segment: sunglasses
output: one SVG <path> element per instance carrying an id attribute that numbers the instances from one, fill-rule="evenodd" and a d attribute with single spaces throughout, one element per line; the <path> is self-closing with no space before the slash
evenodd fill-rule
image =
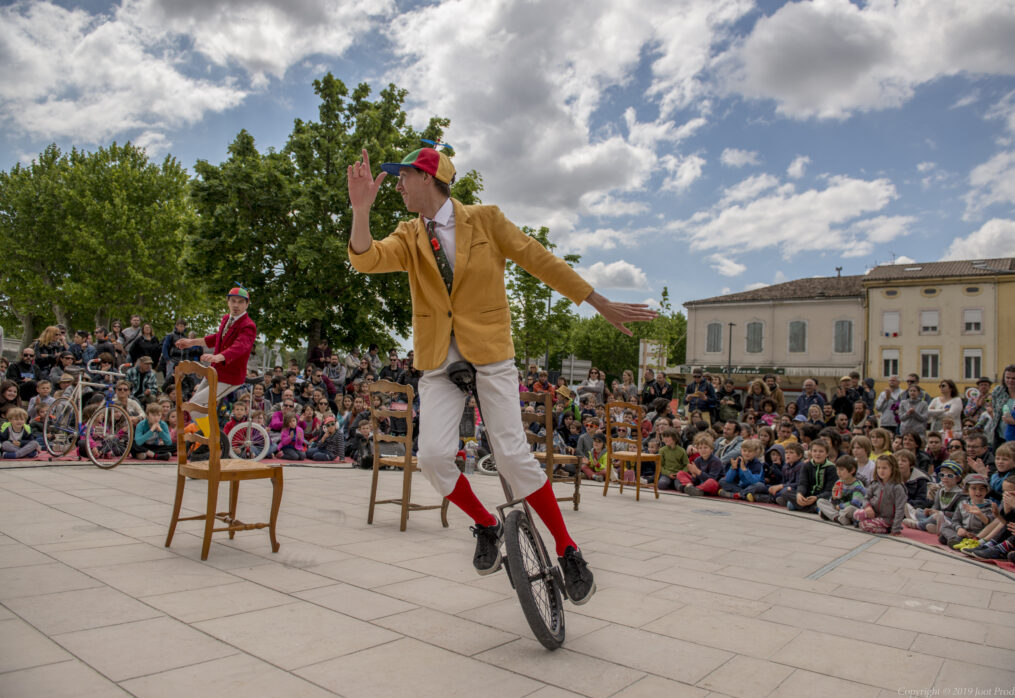
<path id="1" fill-rule="evenodd" d="M 22 354 L 23 358 L 32 358 L 35 356 L 34 353 L 24 353 Z"/>
<path id="2" fill-rule="evenodd" d="M 116 388 L 116 392 L 128 392 L 128 388 Z"/>
<path id="3" fill-rule="evenodd" d="M 957 479 L 958 475 L 954 473 L 950 472 L 940 473 L 940 478 L 948 478 Z"/>
<path id="4" fill-rule="evenodd" d="M 962 448 L 963 447 L 959 444 L 953 444 L 955 445 L 950 445 L 948 446 L 948 450 L 961 450 Z"/>

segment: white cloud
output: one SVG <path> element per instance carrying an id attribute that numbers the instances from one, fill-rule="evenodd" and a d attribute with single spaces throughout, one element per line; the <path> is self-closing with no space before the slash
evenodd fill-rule
<path id="1" fill-rule="evenodd" d="M 902 256 L 895 257 L 892 263 L 895 264 L 911 264 L 916 263 L 916 260 L 912 258 L 905 255 L 900 255 Z"/>
<path id="2" fill-rule="evenodd" d="M 849 230 L 859 237 L 863 237 L 872 243 L 879 244 L 889 242 L 910 232 L 909 228 L 917 219 L 912 216 L 879 216 L 859 221 L 850 226 Z"/>
<path id="3" fill-rule="evenodd" d="M 757 165 L 760 163 L 759 156 L 757 151 L 749 151 L 733 148 L 725 148 L 720 157 L 721 162 L 724 166 L 737 168 L 749 165 Z"/>
<path id="4" fill-rule="evenodd" d="M 773 175 L 766 173 L 749 177 L 734 185 L 724 190 L 724 194 L 719 204 L 720 206 L 740 201 L 754 200 L 760 193 L 779 186 L 779 179 Z"/>
<path id="5" fill-rule="evenodd" d="M 769 286 L 770 284 L 763 282 L 755 282 L 748 284 L 744 287 L 744 291 L 750 291 L 755 290 Z"/>
<path id="6" fill-rule="evenodd" d="M 917 167 L 918 172 L 925 173 L 933 170 L 937 165 L 933 162 L 926 161 L 918 164 Z"/>
<path id="7" fill-rule="evenodd" d="M 649 205 L 643 201 L 635 201 L 623 200 L 603 192 L 592 192 L 582 197 L 580 204 L 583 211 L 595 216 L 604 217 L 631 216 L 649 211 Z"/>
<path id="8" fill-rule="evenodd" d="M 723 254 L 719 253 L 708 256 L 708 258 L 711 263 L 712 267 L 718 274 L 728 277 L 732 277 L 740 275 L 747 269 L 746 265 L 739 263 Z"/>
<path id="9" fill-rule="evenodd" d="M 734 47 L 724 61 L 727 88 L 749 97 L 775 100 L 778 113 L 797 118 L 844 118 L 855 112 L 894 108 L 909 100 L 917 87 L 948 75 L 1015 75 L 1015 5 L 1008 0 L 910 0 L 906 2 L 883 0 L 855 3 L 848 0 L 822 0 L 814 2 L 793 2 L 758 20 L 749 36 Z"/>
<path id="10" fill-rule="evenodd" d="M 682 159 L 672 155 L 666 155 L 660 160 L 663 167 L 671 173 L 664 181 L 661 187 L 662 191 L 673 191 L 679 193 L 686 191 L 695 181 L 701 177 L 706 160 L 698 155 L 690 155 Z"/>
<path id="11" fill-rule="evenodd" d="M 984 209 L 994 204 L 1015 204 L 1015 150 L 998 153 L 986 162 L 974 168 L 969 175 L 969 183 L 972 188 L 965 196 L 966 209 L 963 219 L 974 220 L 980 217 Z"/>
<path id="12" fill-rule="evenodd" d="M 562 240 L 560 250 L 564 253 L 573 253 L 584 254 L 592 250 L 609 250 L 616 249 L 620 243 L 633 244 L 636 234 L 621 230 L 609 228 L 600 228 L 595 230 L 577 230 L 571 233 Z"/>
<path id="13" fill-rule="evenodd" d="M 777 270 L 775 274 L 773 283 L 777 284 L 786 282 L 788 280 L 785 274 L 781 270 Z"/>
<path id="14" fill-rule="evenodd" d="M 961 108 L 972 105 L 978 101 L 980 95 L 978 89 L 975 89 L 959 98 L 950 108 L 955 109 Z"/>
<path id="15" fill-rule="evenodd" d="M 779 247 L 783 255 L 790 256 L 803 251 L 833 251 L 847 250 L 859 244 L 855 234 L 849 232 L 849 226 L 857 226 L 862 215 L 885 208 L 898 195 L 894 186 L 887 178 L 870 181 L 842 176 L 829 177 L 825 190 L 812 189 L 797 193 L 792 185 L 786 184 L 771 193 L 744 204 L 720 205 L 711 210 L 698 213 L 690 219 L 673 223 L 668 227 L 684 234 L 690 241 L 692 251 L 723 249 L 742 251 Z M 890 230 L 899 230 L 899 222 L 881 219 L 879 223 L 869 223 L 870 230 L 883 236 Z"/>
<path id="16" fill-rule="evenodd" d="M 597 262 L 587 267 L 579 267 L 575 270 L 587 281 L 595 287 L 605 289 L 635 290 L 648 288 L 647 276 L 642 269 L 624 260 L 618 260 L 610 263 Z"/>
<path id="17" fill-rule="evenodd" d="M 1008 132 L 1015 135 L 1015 90 L 1009 92 L 990 108 L 985 115 L 987 119 L 995 119 L 1003 121 Z"/>
<path id="18" fill-rule="evenodd" d="M 941 260 L 978 259 L 1015 256 L 1015 220 L 1005 219 L 991 219 L 980 228 L 964 238 L 955 239 L 947 249 Z"/>
<path id="19" fill-rule="evenodd" d="M 357 0 L 353 2 L 298 0 L 221 0 L 213 3 L 194 0 L 122 0 L 106 13 L 91 14 L 81 9 L 69 10 L 50 2 L 23 0 L 0 9 L 0 56 L 4 57 L 4 70 L 0 72 L 0 119 L 16 131 L 38 139 L 68 138 L 80 143 L 98 143 L 114 138 L 134 138 L 156 153 L 170 146 L 164 132 L 201 121 L 207 114 L 224 111 L 242 103 L 252 89 L 264 87 L 270 76 L 283 77 L 287 68 L 311 54 L 340 55 L 377 15 L 390 11 L 394 0 Z M 233 74 L 235 66 L 247 71 L 246 77 Z"/>
<path id="20" fill-rule="evenodd" d="M 811 161 L 810 157 L 803 155 L 798 155 L 787 168 L 787 175 L 792 178 L 799 179 L 804 176 L 807 166 Z"/>

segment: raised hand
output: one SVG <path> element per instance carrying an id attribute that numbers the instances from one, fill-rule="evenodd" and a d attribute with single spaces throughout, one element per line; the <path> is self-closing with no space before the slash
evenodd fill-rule
<path id="1" fill-rule="evenodd" d="M 362 149 L 362 160 L 348 166 L 347 176 L 350 205 L 353 209 L 369 209 L 373 204 L 381 184 L 387 175 L 382 171 L 375 179 L 372 175 L 367 150 Z"/>

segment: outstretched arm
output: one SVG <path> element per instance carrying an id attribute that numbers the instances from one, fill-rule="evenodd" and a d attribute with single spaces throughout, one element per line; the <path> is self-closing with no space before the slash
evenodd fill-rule
<path id="1" fill-rule="evenodd" d="M 386 174 L 382 171 L 375 179 L 371 174 L 368 152 L 363 148 L 362 153 L 362 160 L 348 166 L 347 175 L 349 198 L 352 211 L 352 228 L 350 240 L 350 247 L 354 253 L 361 254 L 367 251 L 372 243 L 369 225 L 369 213 Z"/>
<path id="2" fill-rule="evenodd" d="M 625 326 L 625 323 L 650 321 L 658 317 L 658 313 L 650 308 L 645 304 L 638 304 L 613 302 L 593 290 L 585 300 L 601 314 L 609 323 L 628 336 L 632 336 L 632 331 Z"/>

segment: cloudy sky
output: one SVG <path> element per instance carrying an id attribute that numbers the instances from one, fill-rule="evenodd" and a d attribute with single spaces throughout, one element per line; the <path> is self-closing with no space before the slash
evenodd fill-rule
<path id="1" fill-rule="evenodd" d="M 0 10 L 0 170 L 30 159 L 49 143 L 90 148 L 117 140 L 144 144 L 155 158 L 171 153 L 189 168 L 199 158 L 220 162 L 236 132 L 245 127 L 263 148 L 283 146 L 295 118 L 317 118 L 311 81 L 329 70 L 350 85 L 364 80 L 377 88 L 391 81 L 409 90 L 411 121 L 421 128 L 432 113 L 451 118 L 446 139 L 456 147 L 458 170 L 478 169 L 485 178 L 484 202 L 499 204 L 519 225 L 548 226 L 561 250 L 582 253 L 582 271 L 602 292 L 626 300 L 656 299 L 665 284 L 676 303 L 804 276 L 860 273 L 880 262 L 1015 255 L 1015 0 L 820 0 L 782 3 L 769 0 L 455 0 L 421 3 L 393 0 L 71 0 L 4 3 Z"/>

